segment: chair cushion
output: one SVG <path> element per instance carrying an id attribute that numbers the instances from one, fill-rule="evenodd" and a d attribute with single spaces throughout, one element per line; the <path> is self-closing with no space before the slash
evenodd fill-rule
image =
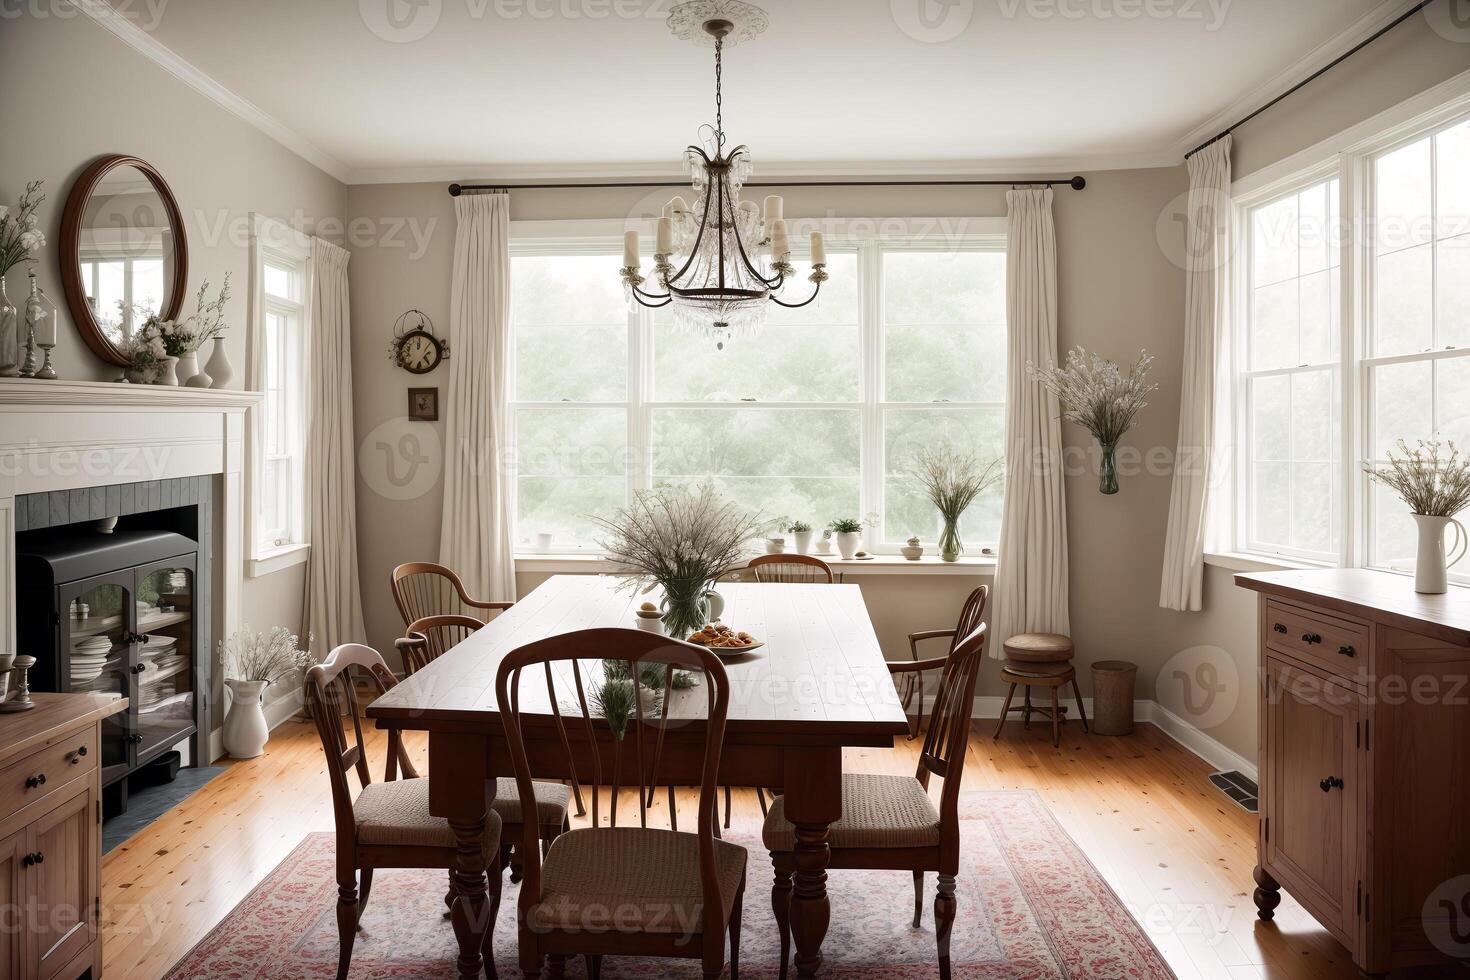
<path id="1" fill-rule="evenodd" d="M 1037 681 L 1060 684 L 1072 679 L 1075 675 L 1075 669 L 1070 662 L 1052 663 L 1037 663 L 1012 661 L 1008 660 L 1003 664 L 1002 673 L 1003 680 L 1014 680 L 1018 682 Z"/>
<path id="2" fill-rule="evenodd" d="M 1012 636 L 1004 642 L 1004 651 L 1009 660 L 1041 663 L 1067 661 L 1073 657 L 1074 647 L 1070 637 L 1061 634 L 1045 633 L 1029 633 Z"/>
<path id="3" fill-rule="evenodd" d="M 570 788 L 559 782 L 533 781 L 533 791 L 535 796 L 538 825 L 561 827 L 565 821 L 570 797 Z M 518 824 L 522 822 L 520 797 L 515 777 L 502 777 L 496 781 L 493 807 L 505 824 Z"/>
<path id="4" fill-rule="evenodd" d="M 939 814 L 924 787 L 913 777 L 844 773 L 842 780 L 842 818 L 829 827 L 829 846 L 835 849 L 870 848 L 903 848 L 936 846 L 940 843 Z M 763 829 L 763 841 L 770 851 L 793 851 L 795 842 L 795 828 L 784 815 L 785 796 L 773 801 Z"/>
<path id="5" fill-rule="evenodd" d="M 454 834 L 445 818 L 432 816 L 429 811 L 428 778 L 420 778 L 368 784 L 354 803 L 357 837 L 359 844 L 427 846 L 453 848 L 455 844 Z M 492 810 L 487 813 L 483 850 L 488 863 L 496 857 L 500 845 L 501 817 Z"/>
<path id="6" fill-rule="evenodd" d="M 702 934 L 703 898 L 699 866 L 699 839 L 696 834 L 633 827 L 575 829 L 554 840 L 543 862 L 541 900 L 529 910 L 530 927 L 595 932 L 611 930 L 666 934 Z M 747 856 L 745 848 L 717 839 L 713 841 L 725 923 L 728 922 L 745 875 Z"/>

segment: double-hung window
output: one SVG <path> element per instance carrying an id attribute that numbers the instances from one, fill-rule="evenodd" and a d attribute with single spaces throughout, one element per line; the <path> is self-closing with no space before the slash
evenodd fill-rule
<path id="1" fill-rule="evenodd" d="M 595 551 L 597 534 L 589 515 L 610 516 L 641 488 L 711 483 L 724 495 L 769 519 L 801 520 L 819 529 L 836 518 L 876 515 L 880 524 L 865 536 L 870 550 L 890 551 L 913 533 L 932 543 L 939 533 L 937 514 L 912 484 L 911 453 L 942 440 L 988 460 L 1001 453 L 1006 352 L 1004 238 L 991 219 L 954 225 L 903 223 L 904 235 L 828 228 L 828 279 L 815 303 L 794 310 L 776 306 L 758 334 L 736 337 L 718 351 L 712 339 L 680 331 L 669 310 L 628 306 L 616 274 L 621 235 L 565 237 L 563 227 L 521 222 L 512 226 L 512 406 L 517 465 L 515 535 L 518 549 L 548 547 L 555 552 Z M 999 483 L 964 516 L 962 534 L 974 553 L 998 538 L 1001 491 Z M 793 298 L 805 298 L 812 286 L 800 275 L 789 288 Z M 793 257 L 799 271 L 806 263 L 799 250 Z M 806 240 L 798 224 L 792 241 Z"/>

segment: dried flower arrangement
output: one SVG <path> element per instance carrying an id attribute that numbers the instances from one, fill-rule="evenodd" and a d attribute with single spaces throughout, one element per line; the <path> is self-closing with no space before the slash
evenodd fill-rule
<path id="1" fill-rule="evenodd" d="M 276 627 L 266 634 L 255 632 L 246 626 L 218 644 L 226 678 L 231 680 L 272 682 L 315 663 L 311 655 L 300 647 L 298 635 L 283 627 Z M 311 642 L 311 636 L 307 637 L 307 647 Z"/>
<path id="2" fill-rule="evenodd" d="M 47 243 L 44 234 L 38 227 L 39 221 L 36 212 L 46 196 L 40 192 L 43 179 L 28 182 L 13 214 L 9 209 L 0 205 L 0 277 L 19 262 L 36 262 L 35 253 Z"/>
<path id="3" fill-rule="evenodd" d="M 1084 426 L 1098 441 L 1104 454 L 1100 490 L 1107 495 L 1118 491 L 1114 453 L 1121 438 L 1132 426 L 1139 412 L 1148 405 L 1147 396 L 1158 387 L 1147 382 L 1147 375 L 1154 358 L 1143 350 L 1125 376 L 1116 363 L 1077 347 L 1068 352 L 1064 367 L 1052 363 L 1043 369 L 1028 361 L 1028 374 L 1058 399 L 1063 409 L 1062 419 Z"/>
<path id="4" fill-rule="evenodd" d="M 1470 505 L 1470 458 L 1464 458 L 1451 440 L 1446 442 L 1450 452 L 1446 459 L 1440 456 L 1441 442 L 1420 440 L 1415 448 L 1410 448 L 1402 438 L 1398 443 L 1399 455 L 1388 451 L 1389 466 L 1369 469 L 1370 478 L 1395 492 L 1410 508 L 1412 513 L 1421 516 L 1452 517 Z"/>
<path id="5" fill-rule="evenodd" d="M 944 525 L 938 544 L 943 561 L 956 561 L 964 551 L 958 530 L 961 516 L 983 492 L 1003 477 L 1003 459 L 998 457 L 982 464 L 974 454 L 961 454 L 946 442 L 936 447 L 922 449 L 913 454 L 914 479 L 939 512 Z"/>

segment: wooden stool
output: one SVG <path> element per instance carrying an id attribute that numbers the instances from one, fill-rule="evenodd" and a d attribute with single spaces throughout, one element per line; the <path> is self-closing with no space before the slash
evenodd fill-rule
<path id="1" fill-rule="evenodd" d="M 1013 636 L 1004 642 L 1004 650 L 1007 661 L 1019 663 L 1050 663 L 1067 662 L 1073 659 L 1074 649 L 1071 639 L 1066 635 L 1050 633 L 1026 633 Z"/>
<path id="2" fill-rule="evenodd" d="M 1075 669 L 1069 662 L 1032 663 L 1009 660 L 1003 664 L 1001 679 L 1010 684 L 1004 707 L 994 737 L 998 739 L 1005 721 L 1012 710 L 1023 712 L 1023 728 L 1029 728 L 1032 711 L 1050 718 L 1052 725 L 1053 746 L 1058 748 L 1060 740 L 1060 723 L 1065 720 L 1067 708 L 1058 705 L 1058 689 L 1067 683 L 1071 683 L 1084 732 L 1088 731 L 1088 723 L 1076 679 Z M 1044 687 L 1050 690 L 1050 707 L 1032 705 L 1031 692 L 1032 687 Z M 1012 702 L 1017 686 L 1024 687 L 1024 704 L 1012 708 Z"/>

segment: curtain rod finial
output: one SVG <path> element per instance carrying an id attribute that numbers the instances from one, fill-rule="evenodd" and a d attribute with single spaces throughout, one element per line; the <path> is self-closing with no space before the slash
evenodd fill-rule
<path id="1" fill-rule="evenodd" d="M 1077 175 L 1072 178 L 1069 182 L 1073 190 L 1083 190 L 1086 185 L 1086 181 L 1084 177 Z"/>
<path id="2" fill-rule="evenodd" d="M 448 191 L 451 196 L 456 197 L 460 196 L 462 192 L 462 186 L 458 183 L 453 183 L 449 185 Z"/>

